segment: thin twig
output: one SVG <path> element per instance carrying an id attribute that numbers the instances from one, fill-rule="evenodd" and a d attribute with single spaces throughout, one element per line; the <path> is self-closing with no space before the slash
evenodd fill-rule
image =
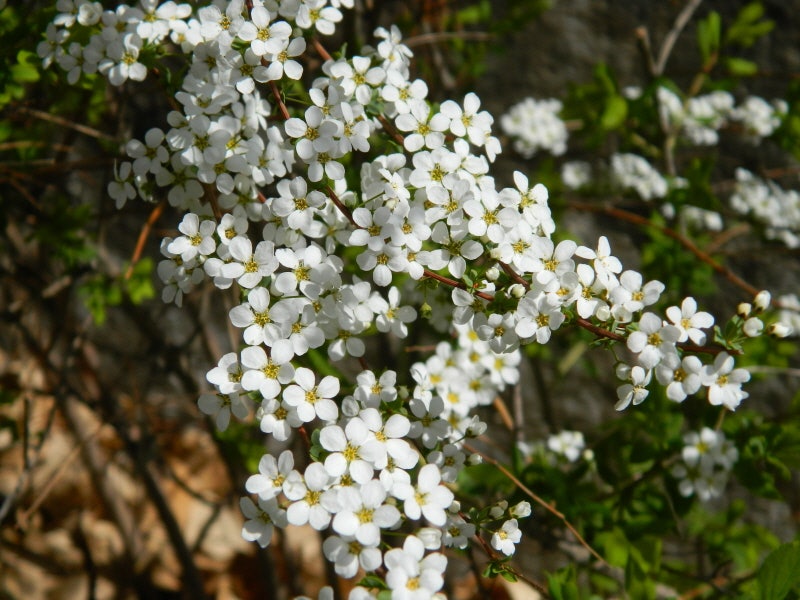
<path id="1" fill-rule="evenodd" d="M 689 0 L 677 17 L 671 29 L 665 37 L 662 43 L 659 53 L 658 58 L 655 63 L 655 75 L 659 76 L 663 75 L 664 70 L 678 38 L 702 2 L 702 0 Z"/>
<path id="2" fill-rule="evenodd" d="M 701 249 L 693 242 L 678 232 L 668 227 L 651 222 L 648 218 L 642 216 L 617 207 L 579 202 L 574 201 L 568 203 L 568 207 L 580 211 L 600 213 L 635 224 L 653 228 L 678 242 L 700 260 L 711 267 L 715 271 L 722 275 L 726 279 L 753 297 L 760 291 L 737 275 L 728 268 L 714 260 L 709 254 Z"/>
<path id="3" fill-rule="evenodd" d="M 113 142 L 117 141 L 115 137 L 94 128 L 81 124 L 70 121 L 62 117 L 55 115 L 36 109 L 28 107 L 20 107 L 18 112 L 28 114 L 41 120 L 47 121 L 76 131 L 83 134 L 94 138 L 107 140 Z"/>
<path id="4" fill-rule="evenodd" d="M 166 206 L 166 201 L 162 200 L 152 211 L 148 217 L 139 234 L 133 254 L 129 265 L 124 276 L 125 280 L 129 280 L 133 274 L 134 268 L 136 264 L 140 259 L 143 252 L 146 241 L 154 225 L 163 213 Z"/>
<path id="5" fill-rule="evenodd" d="M 537 503 L 553 515 L 562 521 L 569 531 L 575 536 L 579 543 L 593 555 L 604 566 L 611 568 L 611 565 L 595 550 L 589 545 L 573 525 L 567 520 L 566 516 L 531 490 L 523 483 L 510 471 L 498 461 L 491 457 L 465 444 L 464 448 L 470 452 L 479 454 L 485 462 L 492 464 L 505 475 L 522 491 Z"/>
<path id="6" fill-rule="evenodd" d="M 463 31 L 461 32 L 429 32 L 410 37 L 403 41 L 405 45 L 410 48 L 431 44 L 441 43 L 445 41 L 457 39 L 465 41 L 471 41 L 486 42 L 491 41 L 494 37 L 492 33 L 477 31 Z"/>

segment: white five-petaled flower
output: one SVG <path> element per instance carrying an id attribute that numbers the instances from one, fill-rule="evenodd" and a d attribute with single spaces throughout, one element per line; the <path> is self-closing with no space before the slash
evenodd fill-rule
<path id="1" fill-rule="evenodd" d="M 446 510 L 451 504 L 454 498 L 453 493 L 448 488 L 441 484 L 441 472 L 438 466 L 434 464 L 425 464 L 418 473 L 416 486 L 396 484 L 393 489 L 393 494 L 404 502 L 404 511 L 407 517 L 413 520 L 418 520 L 423 516 L 433 525 L 441 526 L 445 524 L 447 515 Z"/>
<path id="2" fill-rule="evenodd" d="M 443 576 L 447 563 L 446 557 L 438 552 L 425 555 L 425 545 L 418 536 L 407 536 L 402 549 L 396 548 L 388 551 L 383 559 L 388 570 L 386 577 L 386 582 L 392 592 L 392 598 L 401 598 L 405 600 L 429 600 L 434 597 L 444 584 Z"/>
<path id="3" fill-rule="evenodd" d="M 286 404 L 296 408 L 299 417 L 305 422 L 309 422 L 317 417 L 324 421 L 331 422 L 337 419 L 339 412 L 336 403 L 331 399 L 339 393 L 340 385 L 339 380 L 333 376 L 326 376 L 316 385 L 315 380 L 315 375 L 309 368 L 299 367 L 295 372 L 294 378 L 295 384 L 287 386 L 283 392 L 283 399 Z"/>
<path id="4" fill-rule="evenodd" d="M 332 522 L 332 527 L 339 535 L 354 536 L 359 543 L 365 546 L 377 546 L 380 541 L 380 530 L 394 527 L 401 519 L 400 511 L 394 506 L 390 504 L 385 504 L 387 493 L 383 485 L 379 480 L 373 479 L 360 486 L 360 488 L 346 487 L 339 489 L 337 497 L 339 508 Z"/>
<path id="5" fill-rule="evenodd" d="M 664 356 L 655 369 L 657 381 L 666 387 L 666 394 L 669 399 L 681 403 L 688 395 L 696 393 L 701 388 L 702 363 L 698 357 L 693 355 L 684 356 L 682 360 L 677 353 L 671 353 Z"/>
<path id="6" fill-rule="evenodd" d="M 294 458 L 291 450 L 284 450 L 276 460 L 274 456 L 270 454 L 263 455 L 259 463 L 259 473 L 251 476 L 247 479 L 245 487 L 249 493 L 253 493 L 265 500 L 275 497 L 282 491 L 284 483 L 294 467 Z"/>
<path id="7" fill-rule="evenodd" d="M 742 383 L 749 381 L 751 375 L 746 369 L 740 368 L 734 369 L 734 358 L 723 351 L 716 358 L 712 365 L 706 365 L 701 376 L 703 385 L 708 387 L 708 400 L 714 406 L 723 405 L 731 410 L 735 410 L 743 399 L 747 398 L 749 394 L 741 389 Z"/>
<path id="8" fill-rule="evenodd" d="M 287 526 L 286 511 L 279 507 L 276 498 L 271 498 L 267 500 L 259 499 L 257 504 L 247 497 L 243 497 L 240 501 L 240 507 L 246 519 L 242 531 L 242 537 L 248 541 L 257 541 L 263 549 L 270 543 L 274 526 L 282 528 Z"/>
<path id="9" fill-rule="evenodd" d="M 190 212 L 185 215 L 178 229 L 183 235 L 177 237 L 166 248 L 173 254 L 181 256 L 182 261 L 187 262 L 199 255 L 208 256 L 216 250 L 216 242 L 213 236 L 216 230 L 217 224 L 212 220 L 205 220 L 201 222 L 198 215 Z"/>
<path id="10" fill-rule="evenodd" d="M 335 572 L 341 577 L 349 579 L 356 575 L 360 566 L 366 571 L 373 571 L 381 566 L 382 560 L 381 550 L 377 546 L 366 546 L 357 541 L 353 536 L 341 536 L 333 535 L 326 538 L 323 544 L 323 551 L 326 558 L 334 563 Z M 371 594 L 365 597 L 372 598 Z M 355 588 L 356 590 L 365 588 Z M 351 593 L 350 598 L 354 598 Z"/>
<path id="11" fill-rule="evenodd" d="M 680 336 L 680 331 L 677 327 L 670 325 L 664 325 L 661 319 L 653 313 L 647 313 L 642 315 L 639 325 L 639 330 L 631 333 L 628 338 L 627 345 L 631 351 L 638 354 L 637 360 L 643 368 L 649 370 L 656 366 L 666 355 L 676 353 L 675 344 Z"/>
<path id="12" fill-rule="evenodd" d="M 505 521 L 500 529 L 493 533 L 491 540 L 492 547 L 501 552 L 507 556 L 514 554 L 516 548 L 515 544 L 519 543 L 521 539 L 521 532 L 519 528 L 517 519 L 510 519 Z"/>
<path id="13" fill-rule="evenodd" d="M 687 297 L 682 302 L 680 308 L 676 306 L 672 306 L 666 309 L 666 314 L 670 321 L 679 329 L 680 333 L 679 342 L 684 342 L 690 338 L 694 344 L 700 345 L 704 344 L 706 340 L 706 334 L 700 329 L 707 329 L 713 326 L 714 322 L 714 318 L 711 314 L 702 311 L 698 312 L 696 301 L 691 297 Z"/>
<path id="14" fill-rule="evenodd" d="M 283 485 L 284 494 L 292 502 L 288 507 L 286 513 L 288 522 L 294 525 L 303 525 L 307 523 L 317 530 L 324 530 L 329 524 L 332 516 L 339 508 L 337 491 L 331 488 L 336 479 L 329 474 L 321 463 L 313 462 L 306 469 L 303 475 L 296 471 L 289 473 Z"/>
<path id="15" fill-rule="evenodd" d="M 620 365 L 617 370 L 617 374 L 620 379 L 629 379 L 630 382 L 622 385 L 617 388 L 618 401 L 615 406 L 616 410 L 621 411 L 628 407 L 630 404 L 637 405 L 644 401 L 650 391 L 645 387 L 649 384 L 652 376 L 652 371 L 643 369 L 641 366 L 628 367 L 627 365 Z"/>
<path id="16" fill-rule="evenodd" d="M 522 338 L 535 338 L 538 343 L 543 344 L 548 342 L 551 336 L 551 332 L 559 328 L 566 318 L 557 305 L 553 306 L 548 299 L 547 295 L 530 291 L 519 303 L 517 312 L 518 320 L 514 330 Z"/>

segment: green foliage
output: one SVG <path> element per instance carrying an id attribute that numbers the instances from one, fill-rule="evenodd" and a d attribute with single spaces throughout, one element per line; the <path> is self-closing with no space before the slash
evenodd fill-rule
<path id="1" fill-rule="evenodd" d="M 482 576 L 488 578 L 494 578 L 498 576 L 510 582 L 516 582 L 518 578 L 509 564 L 509 559 L 490 560 L 482 573 Z"/>
<path id="2" fill-rule="evenodd" d="M 771 20 L 762 18 L 764 14 L 764 7 L 762 2 L 756 1 L 748 4 L 741 9 L 737 16 L 735 21 L 727 29 L 725 35 L 725 40 L 727 44 L 736 45 L 747 48 L 751 46 L 760 38 L 765 36 L 771 32 L 775 26 L 775 22 Z"/>
<path id="3" fill-rule="evenodd" d="M 547 573 L 548 592 L 553 600 L 577 600 L 581 597 L 579 591 L 577 580 L 577 573 L 575 567 L 571 566 L 559 570 L 553 573 Z"/>
<path id="4" fill-rule="evenodd" d="M 81 296 L 95 323 L 100 326 L 106 321 L 108 308 L 119 306 L 127 299 L 135 305 L 139 304 L 154 297 L 155 291 L 152 283 L 153 265 L 152 259 L 148 257 L 143 259 L 134 265 L 128 278 L 124 275 L 112 277 L 103 273 L 95 273 L 89 276 L 79 289 Z"/>
<path id="5" fill-rule="evenodd" d="M 715 11 L 711 11 L 707 17 L 699 21 L 697 25 L 697 40 L 701 55 L 703 65 L 708 65 L 714 63 L 719 52 L 721 39 L 721 19 L 719 14 Z"/>
<path id="6" fill-rule="evenodd" d="M 628 115 L 628 102 L 620 91 L 614 73 L 607 64 L 601 62 L 595 67 L 592 82 L 572 86 L 565 101 L 562 116 L 565 120 L 580 119 L 584 125 L 580 132 L 586 139 L 586 144 L 590 147 L 596 147 L 600 145 L 609 133 L 620 130 L 625 123 Z"/>
<path id="7" fill-rule="evenodd" d="M 49 19 L 49 15 L 45 15 L 42 11 L 20 12 L 11 6 L 7 6 L 0 11 L 0 37 L 3 41 L 3 49 L 0 53 L 0 109 L 6 107 L 10 102 L 22 99 L 26 91 L 26 85 L 38 81 L 40 77 L 41 62 L 35 52 L 30 49 L 30 31 L 44 31 L 44 25 Z M 27 26 L 31 26 L 27 36 L 23 36 L 23 32 Z"/>
<path id="8" fill-rule="evenodd" d="M 780 546 L 767 556 L 757 574 L 757 579 L 761 600 L 781 600 L 785 598 L 794 590 L 793 597 L 797 597 L 800 592 L 800 542 L 796 541 Z"/>

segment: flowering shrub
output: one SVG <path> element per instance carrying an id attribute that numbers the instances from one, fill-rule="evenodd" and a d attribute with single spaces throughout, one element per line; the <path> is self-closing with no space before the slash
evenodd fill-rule
<path id="1" fill-rule="evenodd" d="M 720 321 L 694 298 L 622 265 L 604 234 L 585 246 L 566 237 L 556 224 L 547 188 L 517 170 L 505 188 L 489 172 L 503 146 L 476 93 L 435 104 L 424 81 L 412 77 L 412 55 L 397 27 L 376 29 L 373 46 L 335 54 L 324 46 L 353 2 L 316 0 L 292 2 L 220 2 L 201 5 L 147 2 L 108 10 L 90 0 L 58 0 L 58 13 L 37 50 L 45 65 L 59 65 L 70 84 L 97 73 L 115 87 L 169 72 L 172 108 L 164 123 L 151 123 L 142 140 L 129 140 L 108 191 L 119 209 L 134 199 L 166 203 L 183 214 L 174 234 L 163 239 L 157 272 L 163 283 L 162 300 L 178 305 L 206 280 L 220 290 L 236 290 L 237 304 L 225 312 L 242 345 L 206 372 L 212 391 L 200 395 L 199 407 L 223 431 L 236 422 L 256 422 L 274 450 L 262 456 L 241 500 L 244 538 L 268 547 L 276 529 L 304 525 L 325 533 L 322 552 L 340 578 L 359 578 L 349 597 L 427 598 L 442 594 L 450 555 L 476 547 L 485 553 L 486 575 L 525 576 L 509 564 L 532 512 L 530 499 L 566 524 L 573 537 L 601 562 L 605 561 L 561 513 L 529 489 L 540 471 L 544 490 L 559 476 L 587 487 L 598 464 L 580 432 L 562 431 L 536 449 L 519 443 L 514 473 L 478 446 L 489 426 L 481 409 L 520 385 L 522 360 L 561 333 L 582 330 L 613 354 L 618 412 L 649 404 L 668 413 L 681 403 L 737 410 L 748 395 L 749 370 L 736 364 L 751 339 L 790 334 L 787 320 L 774 318 L 770 293 L 760 292 Z M 716 143 L 719 128 L 737 122 L 749 138 L 774 134 L 788 108 L 749 98 L 737 107 L 724 92 L 682 100 L 662 86 L 655 93 L 663 126 L 696 145 Z M 666 479 L 685 498 L 694 494 L 704 501 L 720 496 L 738 453 L 720 430 L 705 428 L 685 435 Z M 558 118 L 561 102 L 526 100 L 500 120 L 515 149 L 528 158 L 543 149 L 560 156 L 567 150 L 567 126 Z M 668 200 L 691 185 L 675 171 L 663 175 L 639 153 L 618 152 L 609 159 L 608 188 L 656 202 L 668 213 Z M 741 182 L 730 202 L 739 213 L 751 213 L 769 228 L 765 232 L 793 247 L 794 217 L 777 224 L 766 199 L 753 205 L 755 176 L 736 178 Z M 526 498 L 487 500 L 479 473 L 488 467 L 507 475 Z M 381 347 L 396 348 L 409 338 L 430 345 L 419 360 L 383 361 Z M 588 190 L 596 178 L 588 165 L 564 164 L 564 188 Z M 575 512 L 600 548 L 616 549 L 609 524 Z M 797 209 L 790 195 L 760 184 L 781 207 Z M 695 211 L 687 202 L 679 207 L 693 223 L 714 221 Z M 673 413 L 664 426 L 674 440 L 682 427 Z M 562 575 L 552 577 L 548 590 L 558 598 Z M 668 462 L 647 457 L 666 472 Z M 631 91 L 630 102 L 647 101 Z"/>

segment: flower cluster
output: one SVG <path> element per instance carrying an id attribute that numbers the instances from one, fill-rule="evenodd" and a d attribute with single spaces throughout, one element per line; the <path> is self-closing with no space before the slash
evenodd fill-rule
<path id="1" fill-rule="evenodd" d="M 738 458 L 738 451 L 722 432 L 705 427 L 700 432 L 688 432 L 684 437 L 684 447 L 681 454 L 681 462 L 672 467 L 672 475 L 679 480 L 679 490 L 682 495 L 687 497 L 695 494 L 704 502 L 720 496 L 724 490 L 730 473 Z"/>
<path id="2" fill-rule="evenodd" d="M 785 101 L 776 101 L 771 104 L 759 97 L 753 96 L 748 97 L 740 104 L 736 106 L 734 97 L 726 91 L 718 90 L 706 95 L 695 96 L 684 101 L 673 91 L 665 87 L 660 87 L 657 93 L 661 114 L 670 127 L 680 131 L 682 138 L 691 144 L 708 146 L 717 144 L 719 140 L 719 130 L 727 126 L 739 125 L 744 135 L 753 143 L 771 135 L 781 124 L 783 115 L 787 113 L 788 107 Z"/>
<path id="3" fill-rule="evenodd" d="M 536 100 L 532 98 L 527 98 L 510 108 L 508 112 L 501 117 L 500 124 L 504 133 L 513 139 L 513 148 L 520 154 L 526 158 L 530 158 L 539 151 L 543 150 L 557 156 L 565 153 L 568 133 L 566 126 L 559 116 L 563 106 L 559 100 L 555 99 Z"/>
<path id="4" fill-rule="evenodd" d="M 666 320 L 652 312 L 665 286 L 624 268 L 602 236 L 592 249 L 570 240 L 556 242 L 547 189 L 516 171 L 513 187 L 499 188 L 488 169 L 501 147 L 492 130 L 493 120 L 473 93 L 433 108 L 424 83 L 411 78 L 410 53 L 396 28 L 376 30 L 377 44 L 352 57 L 330 58 L 314 36 L 333 32 L 346 2 L 228 2 L 195 9 L 170 2 L 109 10 L 86 0 L 58 0 L 59 13 L 39 55 L 70 72 L 105 75 L 114 86 L 143 79 L 165 45 L 180 49 L 187 56 L 187 70 L 166 125 L 126 144 L 130 160 L 120 164 L 109 192 L 119 206 L 138 196 L 148 201 L 162 197 L 184 213 L 176 235 L 164 239 L 158 272 L 165 284 L 163 300 L 180 304 L 184 295 L 204 279 L 221 289 L 239 289 L 240 299 L 227 316 L 241 334 L 242 348 L 223 356 L 206 377 L 216 390 L 200 397 L 199 406 L 221 429 L 254 413 L 264 433 L 285 442 L 301 430 L 312 446 L 300 469 L 290 451 L 263 457 L 241 503 L 245 538 L 267 545 L 275 527 L 306 524 L 329 533 L 322 550 L 341 577 L 383 570 L 386 589 L 428 598 L 439 591 L 447 561 L 441 547 L 465 548 L 476 533 L 490 536 L 493 548 L 510 556 L 521 536 L 517 520 L 530 514 L 530 507 L 499 505 L 467 515 L 456 498 L 458 473 L 477 460 L 464 444 L 487 429 L 474 413 L 519 379 L 520 345 L 547 342 L 562 325 L 579 326 L 628 348 L 633 358 L 616 369 L 625 383 L 619 390 L 618 410 L 643 401 L 653 379 L 666 386 L 669 398 L 679 401 L 705 388 L 710 402 L 734 410 L 746 395 L 740 385 L 750 377 L 728 353 L 702 347 L 715 320 L 690 298 L 666 311 Z M 369 368 L 367 337 L 380 333 L 393 340 L 404 339 L 419 313 L 452 337 L 405 373 Z M 503 127 L 538 132 L 520 148 L 562 153 L 567 135 L 555 103 L 528 104 L 503 121 Z M 297 84 L 306 69 L 310 39 L 324 62 L 309 90 Z M 351 379 L 335 369 L 345 359 L 357 359 L 361 370 Z M 385 532 L 400 531 L 407 535 L 402 548 L 386 549 Z M 323 377 L 310 368 L 324 352 L 333 364 Z M 562 451 L 570 461 L 583 442 L 561 440 Z M 283 100 L 283 88 L 303 96 L 296 106 Z M 360 154 L 361 173 L 349 173 L 355 153 Z M 653 183 L 639 194 L 663 195 Z M 698 356 L 715 352 L 714 363 L 703 364 Z M 352 598 L 371 595 L 361 587 Z"/>
<path id="5" fill-rule="evenodd" d="M 585 444 L 583 433 L 579 431 L 564 430 L 556 434 L 551 436 L 547 439 L 546 446 L 552 452 L 570 462 L 575 462 L 584 454 Z"/>
<path id="6" fill-rule="evenodd" d="M 800 248 L 800 193 L 794 190 L 785 190 L 772 181 L 766 181 L 743 168 L 737 168 L 735 175 L 736 187 L 730 199 L 732 208 L 743 215 L 751 215 L 753 219 L 764 227 L 765 236 L 769 239 L 778 240 L 790 248 Z"/>

